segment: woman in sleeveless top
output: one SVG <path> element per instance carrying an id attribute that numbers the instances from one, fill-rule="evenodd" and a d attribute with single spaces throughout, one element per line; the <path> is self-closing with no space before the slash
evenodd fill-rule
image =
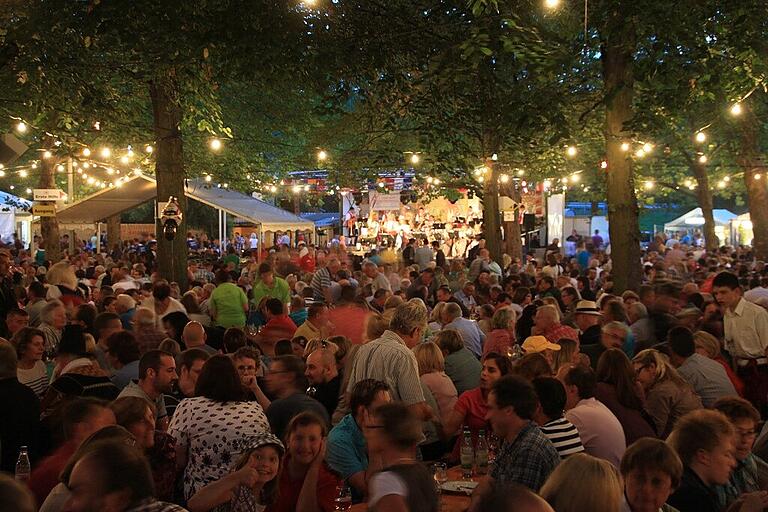
<path id="1" fill-rule="evenodd" d="M 396 402 L 380 406 L 374 413 L 374 420 L 363 427 L 370 457 L 381 457 L 383 469 L 372 477 L 369 483 L 368 511 L 383 511 L 414 512 L 437 512 L 439 508 L 437 495 L 434 481 L 426 467 L 416 459 L 416 447 L 423 437 L 421 423 L 405 405 Z"/>

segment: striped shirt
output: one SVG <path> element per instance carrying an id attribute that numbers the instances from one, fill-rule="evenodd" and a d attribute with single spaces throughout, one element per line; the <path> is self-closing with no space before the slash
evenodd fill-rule
<path id="1" fill-rule="evenodd" d="M 49 382 L 46 370 L 46 364 L 42 361 L 36 361 L 35 365 L 30 369 L 22 369 L 20 366 L 17 370 L 17 377 L 20 383 L 21 383 L 32 389 L 41 401 L 47 390 Z"/>
<path id="2" fill-rule="evenodd" d="M 314 299 L 318 301 L 325 301 L 325 289 L 329 288 L 333 280 L 329 270 L 325 267 L 317 269 L 310 283 L 310 285 L 313 290 Z"/>
<path id="3" fill-rule="evenodd" d="M 412 352 L 395 332 L 386 330 L 381 337 L 360 346 L 351 369 L 347 391 L 351 393 L 356 383 L 365 379 L 374 379 L 382 381 L 388 384 L 393 401 L 403 401 L 407 406 L 425 401 L 419 377 L 417 360 Z"/>
<path id="4" fill-rule="evenodd" d="M 581 441 L 579 433 L 576 427 L 563 416 L 546 424 L 540 427 L 545 436 L 551 441 L 561 458 L 565 459 L 567 456 L 585 451 Z"/>

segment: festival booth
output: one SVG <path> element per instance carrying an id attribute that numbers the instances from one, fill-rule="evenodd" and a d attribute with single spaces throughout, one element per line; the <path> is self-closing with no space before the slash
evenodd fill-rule
<path id="1" fill-rule="evenodd" d="M 354 252 L 362 254 L 372 249 L 402 249 L 410 238 L 442 241 L 447 258 L 457 257 L 464 254 L 468 243 L 482 228 L 482 207 L 478 198 L 469 196 L 465 192 L 454 201 L 441 197 L 426 201 L 419 201 L 412 195 L 400 190 L 388 191 L 370 190 L 363 194 L 361 203 L 356 205 L 354 193 L 347 191 L 342 193 L 342 207 L 345 214 L 343 222 L 343 231 L 349 246 L 354 248 Z"/>
<path id="2" fill-rule="evenodd" d="M 664 232 L 668 234 L 688 234 L 692 235 L 697 232 L 701 232 L 705 221 L 703 215 L 701 208 L 698 207 L 669 222 L 664 224 Z M 715 222 L 715 233 L 719 240 L 718 245 L 727 245 L 732 243 L 731 222 L 738 216 L 726 209 L 713 209 L 713 215 Z"/>
<path id="3" fill-rule="evenodd" d="M 32 239 L 32 231 L 31 226 L 33 217 L 30 211 L 32 203 L 27 200 L 6 192 L 0 190 L 0 237 L 4 243 L 12 243 L 14 232 L 23 241 L 29 243 Z"/>
<path id="4" fill-rule="evenodd" d="M 753 241 L 753 227 L 750 215 L 750 213 L 745 213 L 731 220 L 730 227 L 730 232 L 732 239 L 732 244 L 737 245 L 751 246 Z"/>
<path id="5" fill-rule="evenodd" d="M 310 242 L 314 235 L 314 224 L 291 213 L 242 193 L 197 179 L 189 179 L 185 187 L 186 198 L 199 202 L 217 210 L 219 218 L 219 229 L 218 238 L 223 242 L 226 238 L 227 215 L 232 215 L 238 228 L 247 239 L 250 234 L 248 228 L 258 235 L 261 244 L 272 239 L 272 235 L 279 233 L 289 233 L 292 239 L 302 233 Z M 156 180 L 137 171 L 131 177 L 121 181 L 119 186 L 106 188 L 61 209 L 56 215 L 62 229 L 72 229 L 86 225 L 92 230 L 95 229 L 99 238 L 101 233 L 101 223 L 111 217 L 156 199 Z M 273 244 L 267 243 L 267 248 Z"/>

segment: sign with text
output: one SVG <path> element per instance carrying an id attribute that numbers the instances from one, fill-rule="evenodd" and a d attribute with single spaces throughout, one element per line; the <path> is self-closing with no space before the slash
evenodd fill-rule
<path id="1" fill-rule="evenodd" d="M 399 211 L 400 207 L 400 192 L 390 193 L 381 193 L 374 191 L 369 191 L 369 203 L 371 211 Z"/>
<path id="2" fill-rule="evenodd" d="M 65 197 L 65 193 L 59 189 L 33 189 L 33 201 L 57 201 L 61 200 Z"/>
<path id="3" fill-rule="evenodd" d="M 41 217 L 56 217 L 56 209 L 55 205 L 33 205 L 32 210 L 33 215 Z"/>

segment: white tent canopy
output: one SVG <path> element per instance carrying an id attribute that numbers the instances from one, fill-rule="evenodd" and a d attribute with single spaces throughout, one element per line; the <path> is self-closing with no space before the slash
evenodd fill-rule
<path id="1" fill-rule="evenodd" d="M 683 215 L 663 225 L 665 231 L 685 231 L 699 229 L 704 225 L 704 218 L 701 208 L 697 207 Z M 726 209 L 713 209 L 713 215 L 716 226 L 728 226 L 731 221 L 738 216 Z"/>
<path id="2" fill-rule="evenodd" d="M 187 198 L 203 203 L 226 214 L 246 220 L 260 227 L 262 231 L 314 230 L 314 224 L 291 213 L 239 192 L 209 184 L 201 180 L 189 180 L 184 192 Z M 106 188 L 61 209 L 56 215 L 60 223 L 70 223 L 91 224 L 103 221 L 112 216 L 127 211 L 151 200 L 156 197 L 156 179 L 140 173 L 136 173 L 118 187 Z"/>

